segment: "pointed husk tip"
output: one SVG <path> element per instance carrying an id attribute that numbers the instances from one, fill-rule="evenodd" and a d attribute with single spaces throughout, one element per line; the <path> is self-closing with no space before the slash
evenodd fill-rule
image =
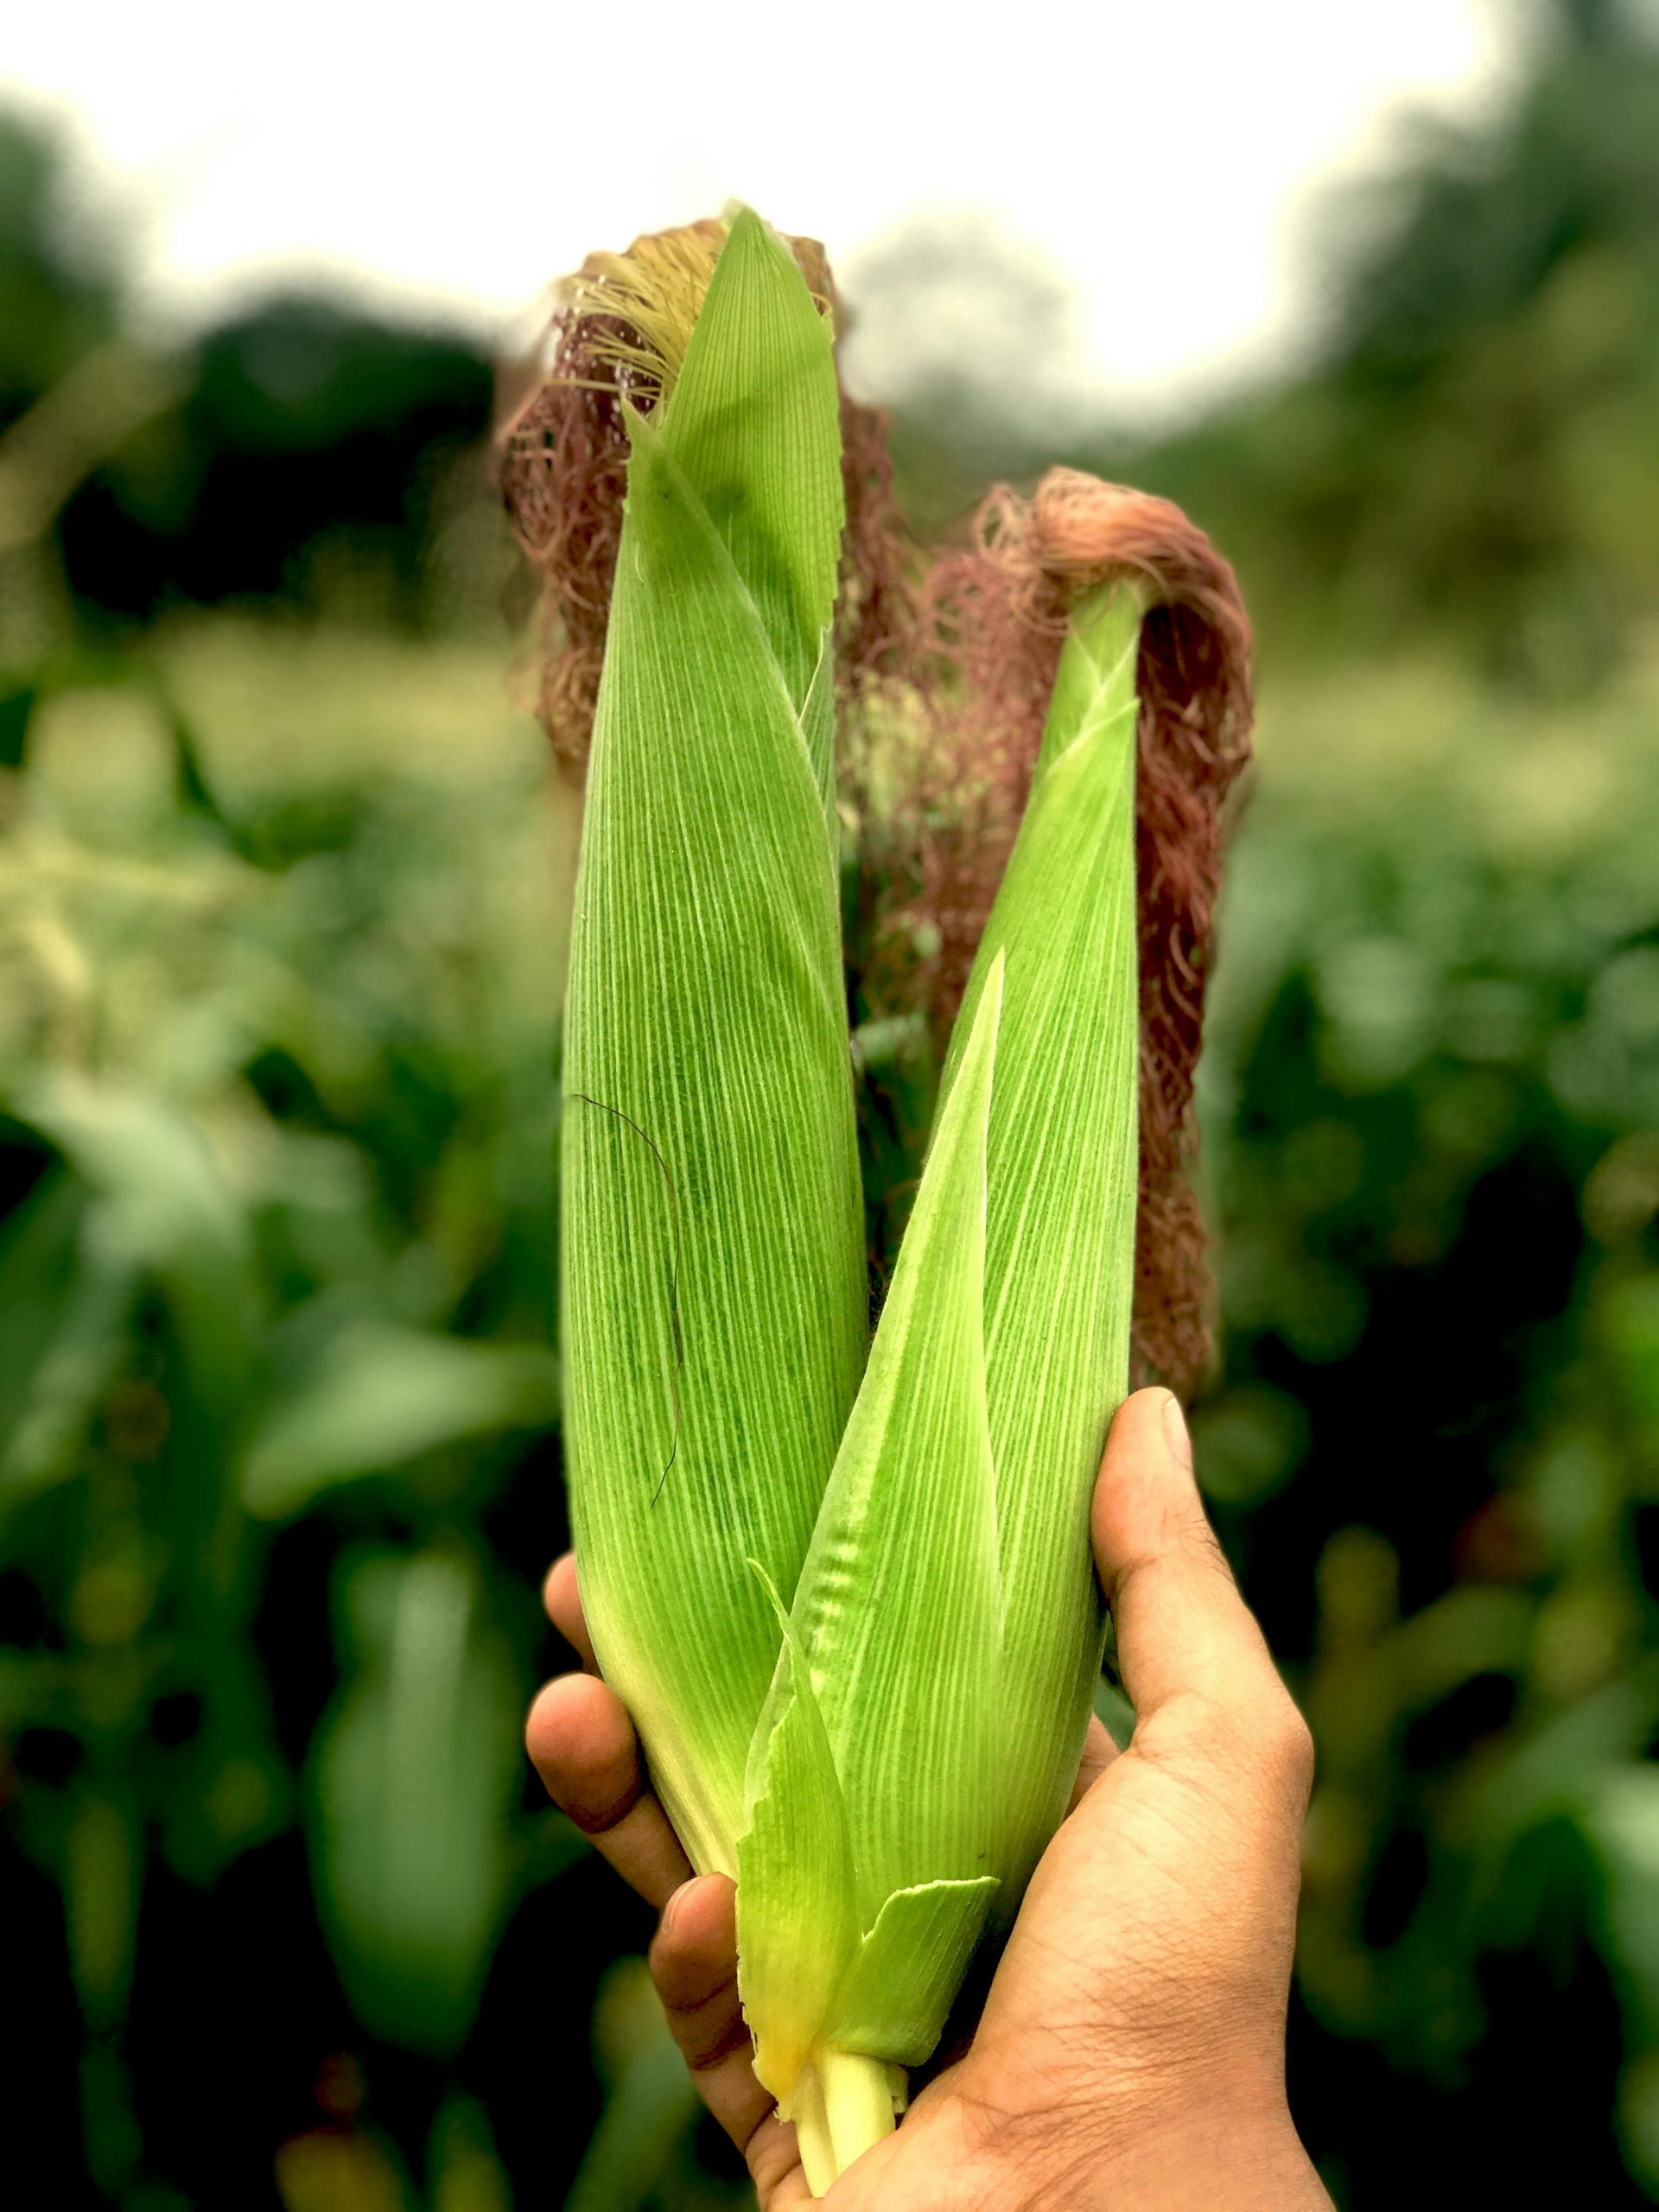
<path id="1" fill-rule="evenodd" d="M 541 591 L 531 651 L 531 702 L 566 777 L 580 785 L 591 741 L 626 483 L 626 404 L 649 415 L 670 396 L 735 208 L 724 215 L 638 238 L 625 252 L 595 251 L 555 288 L 556 304 L 532 366 L 497 434 L 499 483 L 514 532 Z M 846 518 L 836 626 L 837 687 L 843 702 L 888 673 L 905 656 L 915 618 L 911 550 L 893 505 L 885 416 L 842 391 L 841 407 Z M 838 327 L 840 307 L 823 246 L 813 238 L 784 238 L 818 308 Z"/>
<path id="2" fill-rule="evenodd" d="M 1144 607 L 1137 672 L 1136 868 L 1140 969 L 1140 1182 L 1136 1236 L 1134 1353 L 1136 1382 L 1159 1378 L 1185 1398 L 1201 1382 L 1211 1359 L 1211 1302 L 1201 1209 L 1191 1173 L 1198 1142 L 1193 1090 L 1219 888 L 1225 799 L 1250 759 L 1252 632 L 1234 572 L 1199 527 L 1170 501 L 1061 467 L 1047 472 L 1029 500 L 999 486 L 979 506 L 965 545 L 940 556 L 926 587 L 921 622 L 932 650 L 957 680 L 934 685 L 935 727 L 915 810 L 920 829 L 920 910 L 937 924 L 940 944 L 930 985 L 936 1027 L 952 1020 L 1023 809 L 1071 609 L 1113 578 L 1133 583 Z M 938 810 L 938 795 L 967 787 L 969 804 Z"/>

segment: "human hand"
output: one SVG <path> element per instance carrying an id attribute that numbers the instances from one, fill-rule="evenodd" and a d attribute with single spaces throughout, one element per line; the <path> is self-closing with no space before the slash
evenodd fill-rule
<path id="1" fill-rule="evenodd" d="M 1312 1775 L 1312 1743 L 1207 1524 L 1177 1401 L 1150 1389 L 1130 1397 L 1115 1420 L 1092 1503 L 1095 1563 L 1116 1621 L 1119 1668 L 1137 1719 L 1124 1751 L 1092 1720 L 1071 1808 L 1034 1873 L 969 2048 L 919 2092 L 898 2132 L 859 2158 L 823 2201 L 837 2212 L 1328 2212 L 1329 2200 L 1297 2138 L 1284 2098 L 1283 2052 L 1302 1824 Z M 548 1791 L 662 1916 L 650 1964 L 672 2029 L 711 2110 L 745 2153 L 765 2212 L 812 2204 L 793 2135 L 753 2075 L 735 1980 L 734 1887 L 722 1876 L 695 1878 L 645 1774 L 626 1712 L 596 1675 L 569 1554 L 547 1579 L 549 1615 L 582 1655 L 586 1670 L 548 1683 L 531 1709 L 527 1745 Z"/>

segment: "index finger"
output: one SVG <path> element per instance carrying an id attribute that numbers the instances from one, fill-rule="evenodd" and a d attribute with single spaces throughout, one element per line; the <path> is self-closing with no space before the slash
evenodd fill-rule
<path id="1" fill-rule="evenodd" d="M 526 1724 L 526 1747 L 549 1794 L 632 1887 L 659 1908 L 692 1871 L 657 1798 L 648 1787 L 632 1726 L 619 1699 L 602 1682 L 576 1673 L 545 1684 L 532 1705 Z"/>
<path id="2" fill-rule="evenodd" d="M 579 1591 L 574 1552 L 568 1552 L 556 1560 L 545 1578 L 543 1591 L 543 1605 L 554 1627 L 578 1652 L 585 1672 L 598 1672 L 594 1647 L 587 1626 Z"/>

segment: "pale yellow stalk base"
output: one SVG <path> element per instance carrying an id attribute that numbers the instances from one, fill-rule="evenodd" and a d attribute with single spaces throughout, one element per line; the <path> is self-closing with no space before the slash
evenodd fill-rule
<path id="1" fill-rule="evenodd" d="M 882 2061 L 824 2045 L 803 2070 L 791 2103 L 805 2177 L 814 2196 L 823 2196 L 857 2157 L 893 2132 L 903 2092 L 903 2071 Z"/>

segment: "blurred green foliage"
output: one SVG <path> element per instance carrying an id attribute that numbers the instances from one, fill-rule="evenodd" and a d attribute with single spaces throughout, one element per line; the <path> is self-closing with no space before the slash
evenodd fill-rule
<path id="1" fill-rule="evenodd" d="M 126 2202 L 147 2164 L 121 2054 L 144 1997 L 147 1888 L 160 1876 L 212 1895 L 233 1862 L 300 1824 L 340 1986 L 364 2028 L 420 2053 L 452 2054 L 473 2026 L 492 1949 L 517 1897 L 579 1853 L 558 1815 L 522 1813 L 518 1720 L 537 1635 L 533 1581 L 505 1569 L 487 1516 L 528 1438 L 547 1435 L 557 1407 L 551 1334 L 556 1002 L 571 830 L 547 791 L 537 734 L 503 704 L 499 660 L 471 648 L 414 653 L 376 638 L 200 626 L 153 633 L 138 661 L 67 660 L 38 673 L 18 766 L 8 772 L 0 918 L 7 950 L 0 1005 L 0 1161 L 11 1201 L 0 1250 L 0 1509 L 4 1515 L 0 1710 L 12 1758 L 12 1843 L 61 1886 L 66 1944 L 89 2041 L 80 2092 L 91 2177 Z M 327 1534 L 280 1612 L 283 1560 L 308 1518 Z M 537 1552 L 562 1535 L 556 1476 L 544 1470 L 532 1516 Z M 315 2076 L 330 2051 L 302 2041 L 286 2063 Z M 257 2154 L 267 2193 L 277 2136 Z"/>
<path id="2" fill-rule="evenodd" d="M 506 690 L 507 640 L 483 618 L 505 565 L 480 510 L 455 495 L 483 368 L 315 302 L 261 310 L 170 363 L 134 351 L 112 276 L 57 230 L 48 152 L 0 128 L 0 1886 L 18 2139 L 50 2144 L 54 2203 L 181 2209 L 708 2211 L 745 2201 L 732 2158 L 709 2138 L 643 1978 L 649 1921 L 523 1777 L 518 1716 L 559 1654 L 534 1592 L 563 1535 L 553 1334 L 558 1001 L 575 820 Z M 1153 452 L 1076 454 L 1182 496 L 1236 556 L 1261 620 L 1261 770 L 1236 833 L 1202 1096 L 1225 1362 L 1195 1414 L 1199 1469 L 1225 1542 L 1319 1738 L 1290 2056 L 1296 2113 L 1344 2212 L 1374 2212 L 1408 2190 L 1618 2204 L 1659 2200 L 1659 666 L 1652 614 L 1659 531 L 1659 64 L 1611 0 L 1574 0 L 1511 111 L 1476 133 L 1423 142 L 1353 230 L 1332 344 L 1317 370 Z M 896 1222 L 930 1103 L 927 1057 L 893 1024 L 860 1032 L 872 1217 Z M 898 426 L 918 506 L 944 512 L 994 445 L 1018 467 L 1033 433 L 982 393 Z"/>
<path id="3" fill-rule="evenodd" d="M 1626 1936 L 1659 1906 L 1651 1750 L 1659 1737 L 1659 1469 L 1650 1407 L 1659 1369 L 1659 917 L 1652 859 L 1659 810 L 1659 668 L 1649 658 L 1587 712 L 1500 703 L 1451 665 L 1363 667 L 1265 696 L 1262 782 L 1236 843 L 1204 1088 L 1211 1190 L 1222 1220 L 1225 1373 L 1195 1418 L 1198 1466 L 1229 1548 L 1316 1728 L 1322 1761 L 1309 1830 L 1296 2028 L 1302 2121 L 1344 2205 L 1387 2202 L 1433 2145 L 1461 2186 L 1543 2187 L 1553 2155 L 1503 2138 L 1498 2118 L 1535 2095 L 1559 2113 L 1588 2202 L 1620 2201 L 1608 2122 L 1616 2074 L 1631 2174 L 1655 2193 L 1652 1955 Z M 1390 2141 L 1374 2117 L 1405 2107 L 1415 2122 Z"/>

